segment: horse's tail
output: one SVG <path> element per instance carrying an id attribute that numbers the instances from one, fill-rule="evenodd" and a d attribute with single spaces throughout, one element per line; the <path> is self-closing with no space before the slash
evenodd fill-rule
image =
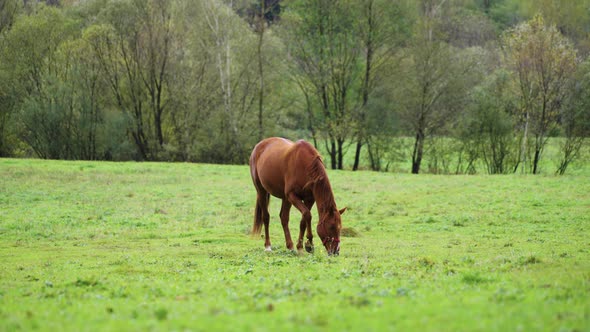
<path id="1" fill-rule="evenodd" d="M 259 201 L 257 201 L 255 209 L 254 221 L 252 229 L 252 235 L 258 235 L 260 234 L 263 223 L 263 210 L 261 205 Z"/>

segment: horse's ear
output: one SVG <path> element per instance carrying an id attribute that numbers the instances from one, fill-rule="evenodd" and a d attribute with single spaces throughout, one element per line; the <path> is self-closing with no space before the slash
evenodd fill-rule
<path id="1" fill-rule="evenodd" d="M 344 208 L 340 210 L 339 211 L 340 215 L 341 215 L 346 211 L 347 207 Z"/>

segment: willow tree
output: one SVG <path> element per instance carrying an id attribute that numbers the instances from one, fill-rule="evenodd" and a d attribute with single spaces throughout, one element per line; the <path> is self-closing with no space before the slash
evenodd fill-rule
<path id="1" fill-rule="evenodd" d="M 568 92 L 568 82 L 571 78 L 576 68 L 576 51 L 570 41 L 562 35 L 558 29 L 553 25 L 548 26 L 541 15 L 537 15 L 531 20 L 521 24 L 505 33 L 503 37 L 506 64 L 515 74 L 518 91 L 519 106 L 522 125 L 521 158 L 523 171 L 530 167 L 530 171 L 536 175 L 539 171 L 539 163 L 550 131 L 557 126 L 560 112 Z M 529 139 L 532 139 L 531 155 L 529 158 Z"/>

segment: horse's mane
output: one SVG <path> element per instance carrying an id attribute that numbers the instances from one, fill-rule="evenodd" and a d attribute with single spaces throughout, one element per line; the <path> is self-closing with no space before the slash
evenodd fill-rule
<path id="1" fill-rule="evenodd" d="M 327 178 L 325 168 L 322 160 L 320 155 L 316 155 L 313 160 L 310 164 L 307 169 L 307 174 L 309 175 L 309 179 L 308 184 L 316 183 L 323 180 Z"/>
<path id="2" fill-rule="evenodd" d="M 320 155 L 316 155 L 313 160 L 310 164 L 307 169 L 307 173 L 309 177 L 306 187 L 310 187 L 314 192 L 316 202 L 327 202 L 329 205 L 321 207 L 318 204 L 318 209 L 322 209 L 329 210 L 336 209 L 334 198 L 331 186 L 327 176 L 326 170 Z"/>

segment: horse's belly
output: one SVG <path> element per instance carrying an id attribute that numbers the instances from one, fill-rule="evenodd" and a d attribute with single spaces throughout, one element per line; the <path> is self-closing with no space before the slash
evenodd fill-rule
<path id="1" fill-rule="evenodd" d="M 265 190 L 271 195 L 282 199 L 285 198 L 284 182 L 282 180 L 278 180 L 268 179 L 261 178 L 260 181 Z"/>

